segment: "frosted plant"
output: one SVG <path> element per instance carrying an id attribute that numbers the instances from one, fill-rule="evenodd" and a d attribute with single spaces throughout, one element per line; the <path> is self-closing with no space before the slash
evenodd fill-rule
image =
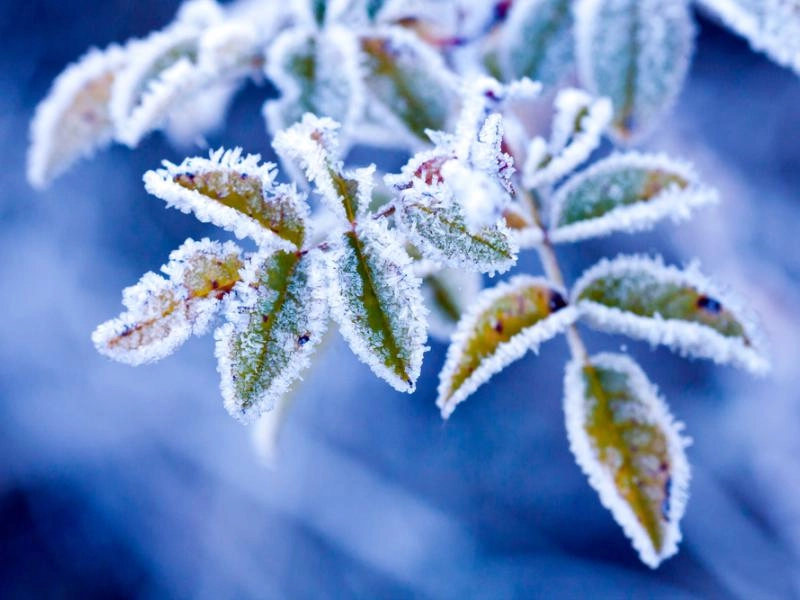
<path id="1" fill-rule="evenodd" d="M 601 260 L 569 286 L 558 263 L 557 245 L 617 233 L 642 231 L 665 219 L 682 220 L 718 199 L 688 164 L 660 154 L 603 150 L 603 140 L 626 141 L 653 127 L 680 90 L 694 38 L 689 2 L 669 0 L 522 0 L 515 2 L 316 0 L 278 3 L 238 2 L 224 9 L 211 0 L 186 2 L 172 24 L 144 39 L 91 51 L 57 79 L 33 120 L 28 174 L 32 185 L 43 186 L 81 157 L 115 140 L 134 147 L 148 132 L 161 128 L 176 141 L 194 140 L 223 117 L 228 100 L 244 80 L 269 78 L 280 94 L 265 103 L 264 114 L 281 167 L 235 148 L 164 165 L 143 175 L 146 190 L 171 206 L 232 233 L 241 242 L 185 241 L 158 274 L 148 273 L 123 293 L 124 314 L 98 327 L 92 339 L 102 354 L 134 366 L 164 358 L 190 337 L 213 329 L 224 405 L 237 420 L 258 423 L 262 453 L 271 457 L 291 390 L 309 367 L 332 320 L 357 358 L 397 391 L 414 392 L 429 335 L 449 344 L 436 401 L 444 419 L 503 368 L 558 335 L 565 335 L 572 355 L 564 378 L 566 429 L 576 460 L 645 563 L 653 568 L 677 551 L 690 474 L 682 429 L 640 367 L 626 354 L 588 354 L 577 324 L 669 347 L 683 355 L 734 365 L 758 374 L 769 370 L 757 321 L 735 295 L 711 282 L 694 263 L 685 269 L 665 265 L 660 257 L 628 256 Z M 798 17 L 794 2 L 707 1 L 702 3 L 782 63 L 798 68 L 788 42 Z M 407 164 L 395 173 L 346 164 L 347 151 L 355 143 L 392 146 L 408 153 Z M 507 272 L 526 251 L 539 253 L 545 276 L 518 273 L 482 291 L 483 279 Z M 576 73 L 585 90 L 563 87 Z"/>

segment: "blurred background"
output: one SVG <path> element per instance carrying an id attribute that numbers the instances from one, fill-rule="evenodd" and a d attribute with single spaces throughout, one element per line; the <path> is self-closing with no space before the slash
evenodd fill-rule
<path id="1" fill-rule="evenodd" d="M 185 237 L 223 236 L 144 193 L 140 176 L 165 158 L 178 162 L 184 155 L 156 133 L 134 152 L 117 146 L 72 170 L 44 193 L 34 193 L 24 180 L 28 122 L 54 77 L 88 48 L 145 34 L 172 19 L 177 1 L 119 2 L 31 0 L 0 3 L 0 255 L 2 259 L 0 361 L 0 598 L 304 598 L 332 597 L 443 598 L 800 598 L 800 316 L 800 78 L 750 51 L 747 44 L 703 19 L 691 76 L 676 109 L 647 145 L 695 162 L 706 181 L 722 190 L 723 203 L 682 226 L 663 225 L 651 233 L 576 245 L 562 252 L 571 279 L 599 256 L 625 251 L 662 252 L 670 262 L 683 263 L 696 256 L 717 280 L 728 283 L 756 307 L 770 336 L 775 373 L 761 380 L 705 362 L 688 362 L 647 345 L 586 333 L 592 352 L 626 347 L 637 357 L 696 441 L 688 451 L 694 472 L 681 552 L 654 572 L 642 565 L 610 514 L 603 509 L 569 453 L 561 408 L 561 371 L 568 354 L 563 339 L 550 342 L 492 380 L 443 424 L 434 405 L 436 378 L 446 348 L 433 342 L 415 396 L 399 395 L 374 378 L 336 336 L 300 390 L 284 431 L 275 468 L 266 467 L 251 443 L 251 432 L 227 416 L 220 399 L 211 336 L 192 340 L 173 356 L 155 365 L 135 369 L 110 362 L 95 352 L 88 336 L 97 324 L 120 313 L 120 290 L 161 265 Z M 271 155 L 259 108 L 270 90 L 251 85 L 235 99 L 226 127 L 208 141 Z M 539 271 L 534 258 L 520 268 Z"/>

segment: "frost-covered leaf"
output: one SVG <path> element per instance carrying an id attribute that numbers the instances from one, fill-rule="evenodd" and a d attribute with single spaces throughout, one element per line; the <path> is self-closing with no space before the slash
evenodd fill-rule
<path id="1" fill-rule="evenodd" d="M 240 78 L 243 74 L 253 71 L 260 61 L 258 32 L 247 22 L 231 21 L 210 25 L 201 21 L 178 21 L 165 29 L 154 33 L 142 40 L 135 40 L 129 44 L 127 51 L 131 59 L 115 81 L 112 90 L 110 110 L 116 129 L 116 139 L 134 148 L 146 134 L 164 125 L 170 117 L 188 102 L 203 102 L 196 98 L 204 89 Z"/>
<path id="2" fill-rule="evenodd" d="M 626 355 L 602 354 L 591 358 L 589 365 L 573 360 L 567 367 L 565 379 L 565 409 L 567 430 L 571 449 L 579 465 L 600 497 L 602 504 L 609 510 L 631 540 L 642 561 L 653 568 L 677 552 L 677 545 L 681 538 L 679 522 L 683 515 L 688 495 L 690 472 L 684 449 L 689 442 L 681 436 L 682 425 L 674 421 L 666 405 L 639 366 Z"/>
<path id="3" fill-rule="evenodd" d="M 564 89 L 559 92 L 554 103 L 556 109 L 550 142 L 546 142 L 542 137 L 536 137 L 530 142 L 522 175 L 524 186 L 529 190 L 552 184 L 568 174 L 589 158 L 592 152 L 599 147 L 603 135 L 612 118 L 612 107 L 608 98 L 595 99 L 585 92 L 575 89 Z"/>
<path id="4" fill-rule="evenodd" d="M 628 154 L 614 155 L 595 164 L 590 168 L 568 180 L 553 196 L 550 239 L 554 242 L 569 242 L 605 235 L 615 231 L 633 232 L 650 228 L 661 219 L 670 218 L 676 222 L 690 217 L 694 209 L 717 201 L 716 191 L 701 184 L 691 166 L 660 155 Z"/>
<path id="5" fill-rule="evenodd" d="M 300 122 L 275 136 L 273 146 L 287 164 L 296 164 L 302 169 L 309 181 L 313 182 L 326 205 L 340 218 L 351 223 L 355 221 L 357 216 L 366 214 L 371 204 L 374 185 L 374 166 L 347 171 L 343 171 L 343 164 L 339 157 L 339 124 L 329 118 L 321 118 L 307 112 Z"/>
<path id="6" fill-rule="evenodd" d="M 484 290 L 458 324 L 448 351 L 446 361 L 440 375 L 437 404 L 444 418 L 449 417 L 459 403 L 463 401 L 481 385 L 512 362 L 520 358 L 529 350 L 537 351 L 540 344 L 565 330 L 577 318 L 574 309 L 567 305 L 563 292 L 544 279 L 521 275 L 490 289 Z"/>
<path id="7" fill-rule="evenodd" d="M 427 141 L 426 130 L 446 130 L 457 101 L 457 84 L 454 76 L 444 63 L 442 57 L 411 32 L 397 27 L 389 27 L 373 31 L 361 38 L 360 43 L 364 58 L 363 71 L 365 75 L 365 84 L 372 98 L 367 100 L 368 104 L 378 102 L 385 112 L 385 118 L 397 123 L 420 140 Z"/>
<path id="8" fill-rule="evenodd" d="M 574 286 L 572 299 L 582 318 L 597 329 L 624 334 L 656 344 L 663 344 L 685 355 L 709 358 L 719 363 L 730 363 L 756 373 L 764 373 L 770 366 L 763 352 L 759 328 L 753 316 L 734 298 L 718 289 L 693 265 L 684 271 L 663 264 L 660 260 L 637 256 L 620 256 L 613 260 L 603 260 L 586 272 Z"/>
<path id="9" fill-rule="evenodd" d="M 497 60 L 505 80 L 511 80 L 526 77 L 552 86 L 569 74 L 574 62 L 573 19 L 572 0 L 521 0 L 513 2 L 505 24 L 502 28 Z"/>
<path id="10" fill-rule="evenodd" d="M 222 301 L 239 280 L 239 271 L 242 266 L 239 247 L 230 242 L 223 244 L 205 239 L 198 242 L 189 240 L 171 254 L 169 263 L 161 268 L 167 278 L 151 272 L 144 275 L 137 284 L 123 290 L 123 303 L 127 310 L 118 318 L 100 325 L 92 335 L 93 342 L 100 353 L 120 362 L 135 365 L 156 361 L 170 354 L 192 334 L 204 334 Z"/>
<path id="11" fill-rule="evenodd" d="M 281 91 L 281 98 L 266 103 L 264 111 L 270 131 L 274 134 L 299 121 L 306 112 L 331 118 L 343 124 L 346 133 L 361 118 L 363 111 L 364 93 L 359 70 L 359 51 L 355 35 L 340 27 L 331 27 L 321 30 L 288 29 L 275 40 L 268 53 L 267 75 Z"/>
<path id="12" fill-rule="evenodd" d="M 327 319 L 327 307 L 323 259 L 318 249 L 305 253 L 281 251 L 274 253 L 262 251 L 251 258 L 227 310 L 228 322 L 215 332 L 218 368 L 225 405 L 231 415 L 244 422 L 250 422 L 275 405 L 309 364 L 309 357 L 323 337 Z"/>
<path id="13" fill-rule="evenodd" d="M 192 212 L 201 222 L 209 222 L 232 232 L 239 237 L 249 237 L 262 246 L 293 248 L 302 248 L 305 235 L 305 223 L 308 211 L 305 201 L 292 185 L 274 185 L 274 165 L 268 163 L 260 164 L 260 155 L 252 155 L 242 158 L 240 149 L 226 151 L 220 150 L 210 153 L 210 159 L 190 158 L 177 166 L 165 160 L 163 169 L 147 172 L 143 178 L 148 192 L 166 201 L 168 205 L 187 213 Z"/>
<path id="14" fill-rule="evenodd" d="M 357 357 L 369 366 L 375 374 L 388 382 L 398 391 L 413 392 L 420 372 L 426 337 L 425 310 L 420 289 L 420 280 L 414 275 L 410 258 L 393 232 L 388 230 L 384 222 L 365 219 L 339 241 L 330 256 L 331 314 L 340 326 L 341 333 Z"/>
<path id="15" fill-rule="evenodd" d="M 426 276 L 423 280 L 421 289 L 426 306 L 429 312 L 428 316 L 429 334 L 440 341 L 448 342 L 462 316 L 480 292 L 482 287 L 481 277 L 478 273 L 456 269 L 441 269 Z"/>
<path id="16" fill-rule="evenodd" d="M 478 177 L 452 159 L 435 151 L 418 154 L 406 165 L 400 175 L 386 177 L 388 181 L 401 190 L 396 205 L 397 220 L 410 241 L 421 250 L 424 256 L 449 266 L 487 272 L 503 272 L 512 266 L 516 260 L 517 248 L 501 214 L 492 212 L 493 201 L 486 197 L 505 194 L 491 179 Z M 476 214 L 488 208 L 490 214 Z M 455 172 L 449 167 L 459 167 Z M 470 215 L 470 207 L 474 207 Z"/>
<path id="17" fill-rule="evenodd" d="M 194 64 L 197 58 L 200 30 L 195 27 L 179 23 L 162 31 L 156 32 L 144 39 L 132 41 L 126 50 L 133 59 L 114 81 L 110 106 L 110 112 L 116 128 L 116 139 L 132 147 L 136 146 L 143 136 L 164 121 L 177 99 L 194 87 L 196 74 Z"/>
<path id="18" fill-rule="evenodd" d="M 671 105 L 682 87 L 686 75 L 693 46 L 694 30 L 688 0 L 578 0 L 575 8 L 578 65 L 583 84 L 594 94 L 610 98 L 614 106 L 613 131 L 620 140 L 627 140 L 649 130 Z"/>
<path id="19" fill-rule="evenodd" d="M 70 167 L 79 157 L 88 156 L 111 141 L 114 129 L 109 110 L 111 90 L 115 77 L 125 64 L 126 54 L 120 47 L 113 45 L 102 51 L 94 49 L 63 71 L 53 84 L 47 96 L 38 106 L 31 126 L 27 173 L 28 180 L 34 187 L 43 188 L 53 179 Z"/>
<path id="20" fill-rule="evenodd" d="M 716 15 L 731 29 L 748 40 L 753 48 L 763 52 L 779 64 L 790 68 L 800 75 L 800 3 L 796 0 L 698 0 L 698 3 Z"/>

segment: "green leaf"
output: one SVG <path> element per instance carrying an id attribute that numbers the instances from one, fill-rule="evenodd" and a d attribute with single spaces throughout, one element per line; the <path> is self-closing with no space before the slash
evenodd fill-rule
<path id="1" fill-rule="evenodd" d="M 643 562 L 653 568 L 677 552 L 677 545 L 681 538 L 679 523 L 685 509 L 690 472 L 684 449 L 688 442 L 680 437 L 681 425 L 674 422 L 667 407 L 638 365 L 625 355 L 602 354 L 591 358 L 588 365 L 576 360 L 568 365 L 565 380 L 565 409 L 567 429 L 571 449 L 578 463 L 599 495 L 603 505 L 609 509 L 633 544 Z"/>
<path id="2" fill-rule="evenodd" d="M 505 79 L 509 81 L 526 77 L 547 85 L 554 85 L 570 73 L 574 63 L 574 50 L 572 6 L 572 0 L 523 0 L 514 2 L 501 34 L 499 61 Z"/>
<path id="3" fill-rule="evenodd" d="M 164 169 L 149 171 L 144 176 L 145 186 L 148 192 L 166 201 L 168 205 L 187 213 L 191 211 L 200 221 L 208 222 L 233 232 L 239 237 L 249 237 L 262 246 L 298 249 L 303 246 L 308 209 L 304 199 L 299 195 L 294 186 L 274 184 L 274 164 L 260 164 L 260 155 L 252 155 L 242 158 L 240 149 L 225 152 L 221 149 L 211 153 L 209 159 L 189 158 L 179 165 L 164 162 Z"/>
<path id="4" fill-rule="evenodd" d="M 566 304 L 563 293 L 546 280 L 522 275 L 483 291 L 459 323 L 448 350 L 446 362 L 440 375 L 437 404 L 445 419 L 450 416 L 458 403 L 462 402 L 480 386 L 512 362 L 520 358 L 529 350 L 537 351 L 540 344 L 565 330 L 576 319 L 575 311 Z"/>
<path id="5" fill-rule="evenodd" d="M 427 142 L 426 130 L 447 130 L 451 115 L 457 102 L 456 82 L 440 56 L 411 32 L 397 27 L 391 27 L 361 37 L 361 48 L 365 55 L 364 71 L 366 87 L 374 98 L 394 120 L 398 121 L 418 139 Z M 387 139 L 391 144 L 398 140 Z"/>
<path id="6" fill-rule="evenodd" d="M 289 389 L 308 365 L 310 356 L 322 338 L 326 327 L 327 309 L 324 286 L 324 267 L 319 251 L 313 250 L 307 253 L 280 251 L 273 254 L 262 252 L 253 257 L 228 311 L 229 322 L 215 332 L 218 367 L 221 378 L 221 387 L 226 407 L 232 416 L 244 422 L 250 422 L 272 407 Z"/>
<path id="7" fill-rule="evenodd" d="M 575 10 L 578 66 L 583 85 L 595 95 L 610 97 L 615 111 L 613 126 L 617 139 L 627 141 L 651 129 L 672 104 L 680 91 L 687 73 L 694 41 L 694 28 L 688 0 L 578 0 Z"/>
<path id="8" fill-rule="evenodd" d="M 509 231 L 501 221 L 493 225 L 485 225 L 478 228 L 470 227 L 466 221 L 464 212 L 459 203 L 452 197 L 447 188 L 441 186 L 438 195 L 407 193 L 403 194 L 396 213 L 401 226 L 411 242 L 421 250 L 424 256 L 448 266 L 490 273 L 506 271 L 517 261 L 517 250 Z"/>
<path id="9" fill-rule="evenodd" d="M 730 363 L 757 373 L 768 371 L 769 365 L 761 347 L 759 329 L 754 318 L 734 298 L 718 289 L 694 267 L 684 271 L 666 266 L 659 260 L 635 256 L 621 256 L 611 261 L 603 260 L 584 274 L 573 288 L 573 298 L 582 318 L 595 328 L 669 346 L 685 355 L 709 358 L 719 363 Z"/>
<path id="10" fill-rule="evenodd" d="M 273 135 L 299 121 L 306 112 L 331 118 L 341 123 L 347 132 L 363 114 L 363 88 L 359 71 L 357 41 L 351 34 L 339 28 L 306 31 L 293 28 L 281 34 L 270 47 L 267 75 L 282 93 L 280 98 L 267 102 L 265 112 L 269 129 Z"/>
<path id="11" fill-rule="evenodd" d="M 606 235 L 615 231 L 633 232 L 650 228 L 661 219 L 670 218 L 674 221 L 690 218 L 693 209 L 717 202 L 718 197 L 715 191 L 701 184 L 692 167 L 660 155 L 648 155 L 636 153 L 627 153 L 612 156 L 597 163 L 590 168 L 568 180 L 554 195 L 550 238 L 554 242 L 569 242 Z"/>
<path id="12" fill-rule="evenodd" d="M 239 247 L 232 243 L 222 244 L 205 239 L 198 242 L 190 239 L 170 255 L 170 262 L 161 268 L 167 278 L 151 273 L 145 274 L 137 284 L 123 290 L 123 303 L 128 310 L 118 318 L 100 325 L 91 336 L 99 352 L 117 361 L 133 365 L 156 361 L 170 354 L 191 335 L 204 333 L 220 306 L 222 300 L 240 279 L 239 271 L 242 266 Z"/>
<path id="13" fill-rule="evenodd" d="M 342 334 L 357 357 L 369 366 L 375 374 L 400 391 L 413 392 L 420 371 L 423 353 L 426 349 L 425 311 L 420 290 L 420 281 L 413 273 L 411 260 L 400 242 L 384 223 L 367 220 L 346 233 L 335 248 L 330 259 L 331 275 L 331 314 L 339 325 Z"/>
<path id="14" fill-rule="evenodd" d="M 339 124 L 329 118 L 306 113 L 300 122 L 276 135 L 273 145 L 278 153 L 287 165 L 300 167 L 309 181 L 313 183 L 326 205 L 343 221 L 351 224 L 355 222 L 357 217 L 366 215 L 372 202 L 372 194 L 374 187 L 374 166 L 345 171 L 339 155 Z"/>

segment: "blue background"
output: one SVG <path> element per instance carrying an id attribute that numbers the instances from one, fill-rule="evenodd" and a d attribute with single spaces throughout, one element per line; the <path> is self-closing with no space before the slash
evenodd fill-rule
<path id="1" fill-rule="evenodd" d="M 124 597 L 265 598 L 347 597 L 616 598 L 792 598 L 800 594 L 800 372 L 798 368 L 800 276 L 800 78 L 750 51 L 745 43 L 704 20 L 689 81 L 672 116 L 666 119 L 647 147 L 687 158 L 722 192 L 723 203 L 682 226 L 662 225 L 652 233 L 579 244 L 561 253 L 571 280 L 600 256 L 633 251 L 660 252 L 677 264 L 699 256 L 706 271 L 731 284 L 758 309 L 771 339 L 776 373 L 763 381 L 705 362 L 691 362 L 637 343 L 587 333 L 591 351 L 614 350 L 625 344 L 659 386 L 696 443 L 688 450 L 694 473 L 680 554 L 653 572 L 641 564 L 615 522 L 601 506 L 569 454 L 561 409 L 561 373 L 568 349 L 559 339 L 510 367 L 442 424 L 434 405 L 436 378 L 446 348 L 433 342 L 415 396 L 397 395 L 356 360 L 338 336 L 303 385 L 284 432 L 277 469 L 266 469 L 253 450 L 249 431 L 228 417 L 220 399 L 211 337 L 195 339 L 162 363 L 135 369 L 109 362 L 94 351 L 89 336 L 96 324 L 120 312 L 120 291 L 147 270 L 156 270 L 186 237 L 218 234 L 143 192 L 140 175 L 166 158 L 177 161 L 185 155 L 154 134 L 135 153 L 119 146 L 79 165 L 42 194 L 30 190 L 23 177 L 28 128 L 33 109 L 60 70 L 89 47 L 144 34 L 170 20 L 178 3 L 143 0 L 134 3 L 33 1 L 0 3 L 0 265 L 0 598 Z M 235 101 L 225 129 L 208 141 L 271 155 L 259 109 L 269 90 L 250 85 Z M 535 259 L 525 259 L 523 270 L 539 271 Z"/>

